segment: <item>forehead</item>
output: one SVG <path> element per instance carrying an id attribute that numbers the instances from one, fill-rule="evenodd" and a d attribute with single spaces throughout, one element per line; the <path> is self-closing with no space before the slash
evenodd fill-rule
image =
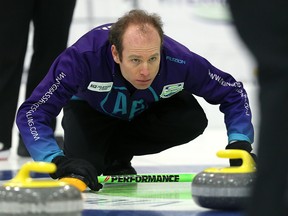
<path id="1" fill-rule="evenodd" d="M 128 47 L 132 48 L 132 47 L 136 48 L 140 47 L 159 46 L 160 48 L 161 41 L 160 37 L 156 29 L 152 26 L 148 24 L 130 24 L 127 28 L 123 36 L 123 48 Z"/>

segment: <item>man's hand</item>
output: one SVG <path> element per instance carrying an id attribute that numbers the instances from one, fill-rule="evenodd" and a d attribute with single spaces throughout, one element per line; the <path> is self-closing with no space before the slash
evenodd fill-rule
<path id="1" fill-rule="evenodd" d="M 72 159 L 68 158 L 65 156 L 56 156 L 51 162 L 56 164 L 57 168 L 56 172 L 49 175 L 54 179 L 62 178 L 64 177 L 68 177 L 72 175 L 78 175 L 84 177 L 84 181 L 91 190 L 98 191 L 103 187 L 102 184 L 98 183 L 97 172 L 93 165 L 87 161 L 82 159 Z"/>
<path id="2" fill-rule="evenodd" d="M 238 141 L 231 143 L 226 146 L 226 149 L 236 149 L 243 150 L 247 151 L 251 155 L 255 162 L 256 164 L 257 160 L 257 156 L 253 153 L 251 153 L 252 149 L 252 147 L 250 143 L 246 141 Z M 230 165 L 231 166 L 241 166 L 242 164 L 242 159 L 229 159 Z"/>

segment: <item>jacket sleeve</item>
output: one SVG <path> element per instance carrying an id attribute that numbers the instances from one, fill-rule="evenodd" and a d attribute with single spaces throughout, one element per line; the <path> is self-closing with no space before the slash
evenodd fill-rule
<path id="1" fill-rule="evenodd" d="M 83 74 L 81 74 L 81 60 L 75 47 L 71 47 L 66 50 L 55 60 L 44 79 L 40 83 L 34 90 L 30 97 L 19 107 L 16 117 L 16 123 L 17 125 L 23 140 L 32 158 L 36 161 L 42 161 L 51 162 L 54 157 L 60 155 L 64 155 L 62 150 L 58 146 L 54 137 L 54 130 L 50 127 L 51 119 L 56 118 L 60 112 L 62 108 L 77 91 L 83 82 L 84 78 Z"/>
<path id="2" fill-rule="evenodd" d="M 252 117 L 249 101 L 246 90 L 241 82 L 235 80 L 233 76 L 216 68 L 204 58 L 195 54 L 192 58 L 193 60 L 189 66 L 188 78 L 185 84 L 186 88 L 194 94 L 204 98 L 208 102 L 211 104 L 220 104 L 219 108 L 222 113 L 224 113 L 224 119 L 227 131 L 228 139 L 229 143 L 234 140 L 244 140 L 250 143 L 254 143 L 254 129 L 251 121 Z"/>

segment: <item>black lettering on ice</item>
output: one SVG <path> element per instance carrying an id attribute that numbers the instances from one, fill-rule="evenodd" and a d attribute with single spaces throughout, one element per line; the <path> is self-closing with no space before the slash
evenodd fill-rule
<path id="1" fill-rule="evenodd" d="M 130 176 L 112 176 L 111 178 L 111 182 L 128 183 L 134 182 L 136 183 L 143 182 L 141 183 L 156 182 L 179 182 L 180 178 L 180 176 L 178 175 L 134 175 Z"/>

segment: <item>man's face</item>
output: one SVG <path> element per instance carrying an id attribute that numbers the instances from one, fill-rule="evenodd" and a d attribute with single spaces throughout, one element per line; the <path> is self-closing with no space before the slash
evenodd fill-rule
<path id="1" fill-rule="evenodd" d="M 128 81 L 137 89 L 147 89 L 151 84 L 155 78 L 159 70 L 160 60 L 160 56 L 161 42 L 160 37 L 157 31 L 152 27 L 148 25 L 145 26 L 145 32 L 141 31 L 139 26 L 135 25 L 130 25 L 127 29 L 123 36 L 123 42 L 122 62 L 119 58 L 119 53 L 117 52 L 116 47 L 112 44 L 112 54 L 115 62 L 119 64 L 121 72 L 124 78 Z"/>

